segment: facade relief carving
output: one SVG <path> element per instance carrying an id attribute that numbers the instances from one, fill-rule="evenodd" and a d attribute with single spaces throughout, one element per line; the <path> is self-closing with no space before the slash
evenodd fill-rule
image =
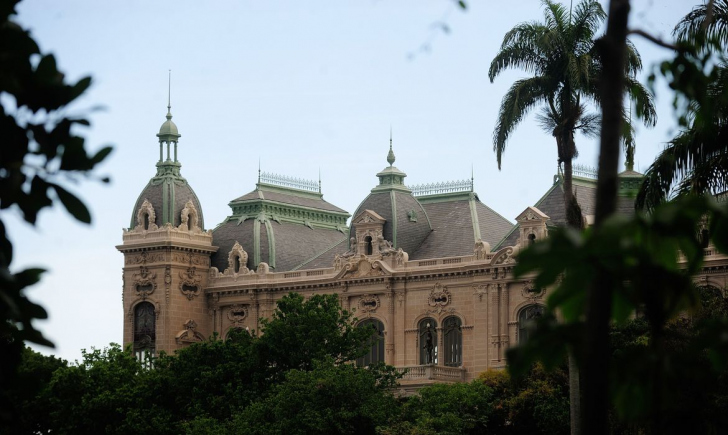
<path id="1" fill-rule="evenodd" d="M 159 252 L 155 253 L 144 251 L 136 255 L 129 255 L 125 257 L 125 264 L 128 265 L 146 264 L 149 263 L 162 262 L 166 260 L 164 253 Z"/>
<path id="2" fill-rule="evenodd" d="M 523 284 L 522 290 L 521 291 L 521 295 L 525 298 L 530 299 L 534 301 L 543 297 L 544 293 L 544 289 L 535 287 L 535 286 L 532 280 L 526 280 Z"/>
<path id="3" fill-rule="evenodd" d="M 188 319 L 183 325 L 184 329 L 177 334 L 175 338 L 177 343 L 191 343 L 200 342 L 204 341 L 204 337 L 201 333 L 197 331 L 197 324 L 193 319 Z"/>
<path id="4" fill-rule="evenodd" d="M 353 278 L 376 276 L 381 276 L 385 274 L 382 270 L 380 261 L 362 254 L 356 257 L 352 257 L 343 268 L 340 278 L 346 277 Z"/>
<path id="5" fill-rule="evenodd" d="M 156 277 L 156 273 L 150 272 L 146 266 L 140 266 L 140 270 L 132 275 L 133 287 L 136 294 L 139 298 L 145 299 L 154 292 L 157 286 L 155 281 Z"/>
<path id="6" fill-rule="evenodd" d="M 488 289 L 489 285 L 485 284 L 474 286 L 473 287 L 474 291 L 473 295 L 478 296 L 479 301 L 482 302 L 484 296 L 487 297 Z"/>
<path id="7" fill-rule="evenodd" d="M 370 315 L 370 313 L 376 311 L 381 305 L 379 297 L 376 295 L 364 295 L 359 299 L 358 304 L 358 310 L 363 313 Z"/>
<path id="8" fill-rule="evenodd" d="M 427 312 L 433 312 L 439 314 L 446 310 L 444 307 L 450 304 L 452 296 L 450 292 L 446 286 L 444 286 L 438 282 L 434 286 L 432 290 L 428 299 L 428 305 L 434 308 Z"/>
<path id="9" fill-rule="evenodd" d="M 191 266 L 184 272 L 179 272 L 180 283 L 179 287 L 182 294 L 186 296 L 188 300 L 192 300 L 194 297 L 198 296 L 201 292 L 201 278 L 196 271 L 196 267 Z"/>
<path id="10" fill-rule="evenodd" d="M 240 304 L 236 304 L 229 307 L 227 313 L 227 318 L 231 323 L 236 324 L 243 322 L 247 318 L 248 314 L 248 307 Z"/>

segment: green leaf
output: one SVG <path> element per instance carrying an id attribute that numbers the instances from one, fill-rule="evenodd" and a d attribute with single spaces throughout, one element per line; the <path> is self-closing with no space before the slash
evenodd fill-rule
<path id="1" fill-rule="evenodd" d="M 55 190 L 59 199 L 70 214 L 78 220 L 84 223 L 91 223 L 91 216 L 89 211 L 82 201 L 72 194 L 57 184 L 50 184 Z"/>

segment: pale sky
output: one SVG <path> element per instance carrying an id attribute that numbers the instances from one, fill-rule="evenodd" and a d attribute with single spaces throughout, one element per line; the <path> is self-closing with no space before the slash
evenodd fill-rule
<path id="1" fill-rule="evenodd" d="M 44 53 L 55 53 L 60 68 L 71 81 L 91 74 L 95 84 L 69 112 L 88 114 L 93 126 L 82 131 L 91 150 L 111 143 L 115 152 L 95 173 L 112 177 L 110 186 L 90 181 L 71 187 L 92 209 L 93 225 L 79 225 L 59 206 L 41 213 L 36 229 L 20 221 L 17 210 L 3 211 L 16 252 L 13 268 L 39 266 L 49 269 L 41 283 L 28 290 L 27 295 L 47 309 L 51 319 L 35 323 L 57 347 L 37 349 L 71 360 L 79 359 L 81 348 L 100 347 L 122 340 L 122 255 L 116 250 L 138 195 L 155 172 L 158 150 L 156 134 L 165 119 L 168 70 L 172 70 L 172 114 L 181 134 L 179 153 L 183 173 L 200 198 L 207 228 L 213 228 L 229 214 L 228 201 L 255 189 L 259 158 L 264 171 L 316 180 L 320 169 L 324 199 L 352 213 L 377 183 L 375 174 L 385 167 L 391 125 L 397 167 L 407 173 L 408 185 L 466 179 L 474 167 L 475 189 L 484 203 L 512 221 L 526 206 L 534 204 L 551 185 L 556 169 L 555 139 L 540 130 L 533 115 L 525 119 L 511 138 L 503 158 L 503 169 L 498 171 L 491 139 L 500 100 L 513 81 L 527 75 L 519 70 L 502 74 L 491 85 L 486 74 L 505 32 L 521 21 L 542 20 L 541 1 L 470 1 L 465 13 L 448 0 L 189 1 L 159 1 L 27 0 L 20 4 L 17 20 L 30 30 Z M 632 25 L 666 39 L 678 19 L 689 11 L 694 2 L 683 0 L 633 0 Z M 653 130 L 638 127 L 636 169 L 645 169 L 676 130 L 669 91 L 658 85 L 658 126 Z M 635 39 L 647 72 L 671 53 Z M 576 163 L 596 166 L 597 142 L 576 137 L 580 155 Z M 451 33 L 440 31 L 442 19 Z"/>

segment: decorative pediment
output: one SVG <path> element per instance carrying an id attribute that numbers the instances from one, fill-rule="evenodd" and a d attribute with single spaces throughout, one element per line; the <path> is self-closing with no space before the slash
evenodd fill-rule
<path id="1" fill-rule="evenodd" d="M 510 264 L 515 262 L 514 256 L 517 254 L 518 250 L 513 247 L 505 247 L 497 252 L 493 257 L 491 264 L 494 265 Z"/>
<path id="2" fill-rule="evenodd" d="M 383 262 L 375 258 L 361 254 L 350 258 L 343 266 L 337 275 L 335 279 L 350 278 L 354 278 L 373 277 L 386 275 L 390 275 L 392 273 Z"/>
<path id="3" fill-rule="evenodd" d="M 529 206 L 516 218 L 516 222 L 534 222 L 532 223 L 541 222 L 545 222 L 551 218 L 535 207 Z"/>
<path id="4" fill-rule="evenodd" d="M 374 211 L 366 209 L 354 218 L 352 221 L 354 225 L 361 224 L 381 224 L 383 225 L 386 221 L 386 219 L 382 217 Z"/>
<path id="5" fill-rule="evenodd" d="M 188 319 L 183 325 L 184 329 L 175 335 L 177 343 L 191 343 L 200 342 L 204 341 L 204 336 L 196 330 L 197 324 L 194 320 Z"/>

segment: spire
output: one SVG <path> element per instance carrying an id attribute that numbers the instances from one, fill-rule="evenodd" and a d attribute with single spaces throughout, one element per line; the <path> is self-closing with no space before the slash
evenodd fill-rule
<path id="1" fill-rule="evenodd" d="M 172 119 L 171 108 L 171 68 L 168 72 L 168 104 L 167 109 L 168 107 L 168 112 L 166 116 L 167 119 L 170 120 Z"/>
<path id="2" fill-rule="evenodd" d="M 179 164 L 177 156 L 177 149 L 178 141 L 181 136 L 176 125 L 172 120 L 171 107 L 171 70 L 169 70 L 168 83 L 168 111 L 166 115 L 166 120 L 161 126 L 158 134 L 160 150 L 160 157 L 157 164 L 158 168 L 158 175 L 164 173 L 172 173 L 179 175 Z M 166 145 L 166 160 L 164 157 L 164 145 Z M 174 144 L 173 155 L 172 153 L 171 144 Z"/>
<path id="3" fill-rule="evenodd" d="M 390 125 L 390 145 L 389 152 L 387 156 L 387 162 L 388 162 L 391 167 L 395 161 L 395 156 L 393 152 L 392 145 L 392 130 Z"/>

